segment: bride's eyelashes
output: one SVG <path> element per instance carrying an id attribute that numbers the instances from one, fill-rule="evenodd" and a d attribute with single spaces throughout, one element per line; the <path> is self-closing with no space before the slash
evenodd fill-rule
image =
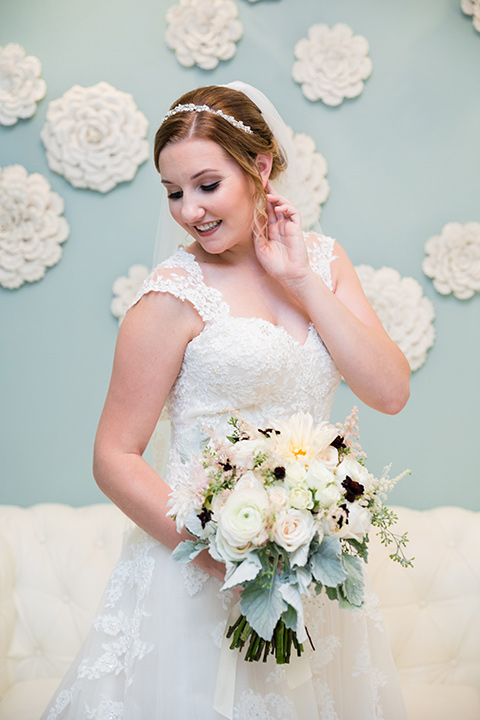
<path id="1" fill-rule="evenodd" d="M 220 180 L 215 182 L 208 185 L 202 185 L 200 186 L 202 190 L 203 191 L 207 192 L 211 192 L 217 189 L 220 184 Z"/>
<path id="2" fill-rule="evenodd" d="M 201 185 L 200 188 L 203 192 L 212 192 L 216 190 L 219 186 L 221 181 L 217 181 L 207 185 Z M 176 191 L 168 194 L 168 200 L 175 200 L 180 199 L 183 195 L 183 191 Z"/>

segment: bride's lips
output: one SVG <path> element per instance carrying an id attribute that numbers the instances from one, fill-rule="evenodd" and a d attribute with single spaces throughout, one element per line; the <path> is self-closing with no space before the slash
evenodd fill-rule
<path id="1" fill-rule="evenodd" d="M 218 228 L 222 221 L 221 220 L 218 220 L 207 223 L 204 223 L 195 227 L 195 230 L 202 236 L 207 236 L 213 234 Z"/>

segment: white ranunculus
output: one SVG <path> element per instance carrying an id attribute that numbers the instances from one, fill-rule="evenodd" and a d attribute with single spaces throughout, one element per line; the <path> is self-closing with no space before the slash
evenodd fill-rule
<path id="1" fill-rule="evenodd" d="M 232 544 L 223 536 L 222 532 L 218 528 L 215 539 L 215 543 L 212 548 L 214 551 L 210 553 L 214 559 L 225 562 L 238 562 L 244 560 L 255 547 L 255 546 L 252 542 L 248 542 L 242 545 L 236 545 Z"/>
<path id="2" fill-rule="evenodd" d="M 274 507 L 279 508 L 286 508 L 288 504 L 288 494 L 286 489 L 283 485 L 279 484 L 272 484 L 268 489 L 268 494 L 270 502 Z"/>
<path id="3" fill-rule="evenodd" d="M 244 476 L 244 487 L 237 485 L 229 495 L 222 506 L 218 519 L 218 531 L 227 542 L 233 546 L 242 547 L 249 543 L 260 545 L 267 540 L 265 527 L 269 506 L 269 499 L 266 491 L 256 480 L 254 485 L 252 478 Z M 248 486 L 248 482 L 252 482 L 252 486 Z"/>
<path id="4" fill-rule="evenodd" d="M 301 487 L 295 487 L 290 490 L 288 494 L 288 498 L 290 505 L 294 508 L 301 510 L 311 509 L 313 506 L 313 499 L 311 491 L 307 488 Z"/>
<path id="5" fill-rule="evenodd" d="M 310 542 L 315 532 L 315 524 L 314 519 L 311 513 L 307 511 L 295 509 L 291 509 L 286 512 L 278 514 L 273 527 L 272 538 L 275 542 L 289 552 L 293 552 L 303 545 Z"/>
<path id="6" fill-rule="evenodd" d="M 373 488 L 375 481 L 375 477 L 362 465 L 354 458 L 347 456 L 342 461 L 335 471 L 335 474 L 340 484 L 344 481 L 347 476 L 352 480 L 363 485 L 365 493 L 367 493 Z"/>

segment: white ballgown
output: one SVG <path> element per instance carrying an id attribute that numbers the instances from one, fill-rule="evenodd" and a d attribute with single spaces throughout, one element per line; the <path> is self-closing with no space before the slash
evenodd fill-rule
<path id="1" fill-rule="evenodd" d="M 213 707 L 222 638 L 234 598 L 231 592 L 220 592 L 220 583 L 193 565 L 179 565 L 172 560 L 168 549 L 136 527 L 126 542 L 121 557 L 114 570 L 90 632 L 78 656 L 44 714 L 41 720 L 221 720 Z M 167 408 L 172 428 L 167 482 L 172 486 L 189 471 L 185 453 L 197 450 L 202 426 L 223 430 L 232 410 L 260 426 L 272 418 L 286 418 L 295 412 L 310 412 L 317 422 L 328 418 L 340 374 L 312 324 L 304 343 L 294 340 L 285 329 L 260 318 L 233 317 L 219 290 L 205 284 L 200 267 L 193 256 L 181 247 L 146 279 L 137 299 L 147 292 L 166 292 L 191 303 L 204 321 L 204 330 L 187 345 L 181 370 L 168 398 Z M 340 610 L 335 602 L 314 594 L 305 603 L 306 623 L 316 651 L 309 651 L 312 679 L 290 690 L 283 668 L 270 659 L 266 664 L 237 661 L 233 718 L 239 720 L 406 720 L 405 709 L 376 595 L 367 589 L 365 606 L 357 611 Z M 334 240 L 316 235 L 309 249 L 310 263 L 330 288 Z"/>

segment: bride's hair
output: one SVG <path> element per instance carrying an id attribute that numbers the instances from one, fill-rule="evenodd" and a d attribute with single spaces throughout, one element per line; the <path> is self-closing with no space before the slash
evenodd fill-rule
<path id="1" fill-rule="evenodd" d="M 189 138 L 210 140 L 218 144 L 240 167 L 253 182 L 254 188 L 253 198 L 255 215 L 255 220 L 266 219 L 266 192 L 256 164 L 256 157 L 260 154 L 270 154 L 272 158 L 271 180 L 275 179 L 286 167 L 286 161 L 279 148 L 276 140 L 257 105 L 242 92 L 223 86 L 207 86 L 190 91 L 182 96 L 172 104 L 171 111 L 178 105 L 208 106 L 212 111 L 220 111 L 225 115 L 231 116 L 230 120 L 214 112 L 181 111 L 165 117 L 155 136 L 154 153 L 155 168 L 159 171 L 159 157 L 163 148 L 168 144 Z M 250 127 L 251 133 L 244 130 L 240 124 Z M 232 123 L 231 118 L 239 122 L 239 127 Z"/>

